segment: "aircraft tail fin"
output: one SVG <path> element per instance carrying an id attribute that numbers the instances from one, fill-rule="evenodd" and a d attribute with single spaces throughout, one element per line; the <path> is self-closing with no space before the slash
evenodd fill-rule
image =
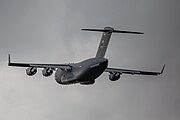
<path id="1" fill-rule="evenodd" d="M 104 57 L 109 43 L 110 38 L 112 33 L 123 33 L 138 34 L 144 34 L 141 32 L 136 32 L 128 31 L 114 30 L 114 28 L 110 27 L 106 27 L 103 29 L 81 29 L 87 31 L 88 31 L 103 32 L 102 36 L 98 49 L 96 56 L 97 57 Z"/>

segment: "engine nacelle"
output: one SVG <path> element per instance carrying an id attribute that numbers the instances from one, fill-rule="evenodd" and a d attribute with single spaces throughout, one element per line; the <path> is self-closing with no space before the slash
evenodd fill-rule
<path id="1" fill-rule="evenodd" d="M 35 67 L 30 67 L 26 69 L 26 73 L 27 75 L 32 76 L 36 74 L 37 72 L 37 68 Z"/>
<path id="2" fill-rule="evenodd" d="M 42 71 L 43 76 L 48 77 L 48 76 L 52 75 L 53 71 L 51 68 L 44 68 Z"/>
<path id="3" fill-rule="evenodd" d="M 122 74 L 118 73 L 110 73 L 109 75 L 109 79 L 112 81 L 118 81 L 116 80 L 120 79 L 120 75 Z"/>

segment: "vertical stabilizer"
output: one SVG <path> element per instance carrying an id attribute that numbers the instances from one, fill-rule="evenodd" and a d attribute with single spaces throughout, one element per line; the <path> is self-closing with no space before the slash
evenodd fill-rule
<path id="1" fill-rule="evenodd" d="M 104 57 L 108 46 L 109 42 L 112 32 L 114 29 L 110 27 L 105 27 L 104 30 L 108 30 L 109 31 L 104 31 L 102 35 L 101 40 L 99 44 L 98 51 L 97 49 L 96 57 Z"/>

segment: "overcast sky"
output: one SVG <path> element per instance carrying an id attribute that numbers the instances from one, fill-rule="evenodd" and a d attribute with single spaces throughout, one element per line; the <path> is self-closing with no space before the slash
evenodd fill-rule
<path id="1" fill-rule="evenodd" d="M 180 0 L 0 0 L 0 120 L 96 120 L 179 120 L 180 118 L 180 30 Z M 24 68 L 7 67 L 7 55 L 11 52 L 12 61 L 19 62 L 44 63 L 61 63 L 78 62 L 87 58 L 94 57 L 101 37 L 101 33 L 81 31 L 81 28 L 103 28 L 107 26 L 113 27 L 117 29 L 125 30 L 142 31 L 145 35 L 113 34 L 107 51 L 106 56 L 109 60 L 109 66 L 112 67 L 158 71 L 162 68 L 163 64 L 167 64 L 163 74 L 157 77 L 151 76 L 139 76 L 123 75 L 119 81 L 111 82 L 108 78 L 108 74 L 104 73 L 97 79 L 95 84 L 90 86 L 75 85 L 65 86 L 57 84 L 53 75 L 47 78 L 43 77 L 40 69 L 35 76 L 31 77 L 27 76 Z"/>

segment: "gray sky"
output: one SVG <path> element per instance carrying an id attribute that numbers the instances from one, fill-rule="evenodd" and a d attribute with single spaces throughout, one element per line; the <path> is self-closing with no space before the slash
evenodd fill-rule
<path id="1" fill-rule="evenodd" d="M 179 43 L 180 35 L 180 0 L 84 0 L 30 0 L 0 0 L 0 119 L 3 120 L 63 120 L 159 120 L 180 120 L 180 64 L 180 41 Z M 109 66 L 113 67 L 137 69 L 159 71 L 165 62 L 166 66 L 163 75 L 156 77 L 148 76 L 133 76 L 123 75 L 119 81 L 114 82 L 108 81 L 108 74 L 105 73 L 99 77 L 94 85 L 90 86 L 75 85 L 63 86 L 56 83 L 53 76 L 46 78 L 41 75 L 41 69 L 34 77 L 28 77 L 23 68 L 13 68 L 7 66 L 7 54 L 11 53 L 13 61 L 20 62 L 51 63 L 62 63 L 77 62 L 95 55 L 101 35 L 100 33 L 84 32 L 79 29 L 83 28 L 102 28 L 106 26 L 110 26 L 119 29 L 125 30 L 144 31 L 145 35 L 113 34 L 108 48 L 106 56 L 109 60 Z"/>

